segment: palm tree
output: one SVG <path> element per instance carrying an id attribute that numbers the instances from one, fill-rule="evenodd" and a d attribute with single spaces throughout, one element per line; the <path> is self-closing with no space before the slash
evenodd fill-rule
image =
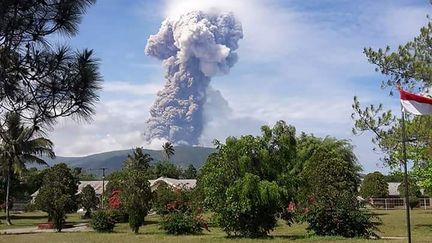
<path id="1" fill-rule="evenodd" d="M 167 160 L 171 160 L 169 159 L 174 155 L 175 151 L 174 147 L 173 147 L 172 143 L 168 142 L 167 142 L 162 145 L 162 146 L 164 153 L 165 156 Z"/>
<path id="2" fill-rule="evenodd" d="M 129 154 L 124 162 L 124 166 L 130 168 L 138 168 L 143 170 L 147 170 L 150 166 L 150 164 L 153 160 L 153 159 L 150 154 L 144 152 L 143 148 L 142 147 L 138 147 L 133 150 L 133 154 L 131 155 Z"/>
<path id="3" fill-rule="evenodd" d="M 22 123 L 20 115 L 16 113 L 7 113 L 5 119 L 5 126 L 0 128 L 0 154 L 1 162 L 6 170 L 6 175 L 7 179 L 6 184 L 6 198 L 5 202 L 6 210 L 6 220 L 7 224 L 11 224 L 9 208 L 11 175 L 14 174 L 20 174 L 25 168 L 26 163 L 32 163 L 32 162 L 44 165 L 48 165 L 45 161 L 37 156 L 45 155 L 51 158 L 55 157 L 53 150 L 53 143 L 49 140 L 43 137 L 33 137 L 39 132 L 27 127 Z"/>

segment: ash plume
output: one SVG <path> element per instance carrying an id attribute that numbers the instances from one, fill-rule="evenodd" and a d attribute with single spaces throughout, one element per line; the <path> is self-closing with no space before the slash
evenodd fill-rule
<path id="1" fill-rule="evenodd" d="M 145 50 L 145 54 L 160 59 L 166 69 L 166 83 L 163 89 L 158 92 L 155 102 L 150 110 L 151 116 L 147 122 L 147 129 L 144 136 L 147 141 L 155 139 L 164 139 L 174 143 L 182 143 L 192 145 L 198 144 L 198 140 L 203 130 L 203 110 L 211 77 L 222 74 L 227 74 L 238 58 L 236 51 L 238 47 L 238 41 L 243 38 L 242 26 L 236 19 L 232 13 L 212 11 L 213 12 L 193 11 L 174 19 L 168 17 L 162 24 L 158 33 L 149 37 Z"/>

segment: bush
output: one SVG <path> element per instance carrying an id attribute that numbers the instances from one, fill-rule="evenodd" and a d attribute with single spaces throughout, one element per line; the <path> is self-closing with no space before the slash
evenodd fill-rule
<path id="1" fill-rule="evenodd" d="M 376 218 L 365 210 L 360 209 L 356 202 L 344 199 L 340 199 L 334 205 L 330 202 L 318 202 L 309 208 L 306 216 L 306 220 L 309 224 L 308 229 L 313 231 L 318 235 L 342 236 L 345 237 L 370 237 L 372 236 L 377 237 L 375 231 L 379 230 L 375 227 L 377 223 L 372 220 Z"/>
<path id="2" fill-rule="evenodd" d="M 98 232 L 112 232 L 115 225 L 115 221 L 112 217 L 107 211 L 104 211 L 100 210 L 102 211 L 97 211 L 94 213 L 92 215 L 91 226 L 94 227 L 92 228 Z"/>
<path id="3" fill-rule="evenodd" d="M 246 174 L 245 177 L 235 182 L 233 186 L 229 187 L 227 191 L 227 200 L 224 208 L 220 210 L 220 217 L 218 221 L 223 230 L 229 235 L 243 236 L 245 237 L 254 238 L 266 236 L 276 225 L 280 198 L 280 189 L 275 182 L 261 181 L 258 176 L 250 174 Z"/>
<path id="4" fill-rule="evenodd" d="M 129 220 L 129 216 L 124 210 L 120 209 L 109 209 L 109 211 L 108 211 L 112 219 L 117 223 L 127 223 Z"/>
<path id="5" fill-rule="evenodd" d="M 191 213 L 177 212 L 171 212 L 163 217 L 161 224 L 161 228 L 169 234 L 179 235 L 184 234 L 194 234 L 201 233 L 203 228 L 207 228 L 205 221 L 200 217 L 194 217 Z"/>

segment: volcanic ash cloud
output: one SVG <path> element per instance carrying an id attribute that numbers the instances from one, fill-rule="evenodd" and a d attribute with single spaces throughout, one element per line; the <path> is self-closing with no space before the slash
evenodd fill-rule
<path id="1" fill-rule="evenodd" d="M 236 19 L 232 13 L 220 12 L 211 12 L 193 11 L 175 19 L 169 18 L 163 22 L 158 33 L 149 37 L 145 50 L 146 54 L 157 58 L 162 61 L 166 71 L 166 83 L 163 89 L 158 92 L 155 102 L 150 110 L 151 116 L 147 122 L 147 129 L 144 135 L 146 140 L 163 139 L 176 143 L 184 143 L 192 145 L 198 144 L 198 139 L 203 131 L 203 106 L 206 101 L 206 92 L 212 77 L 216 75 L 227 74 L 238 58 L 236 51 L 238 47 L 238 41 L 243 38 L 242 26 Z"/>

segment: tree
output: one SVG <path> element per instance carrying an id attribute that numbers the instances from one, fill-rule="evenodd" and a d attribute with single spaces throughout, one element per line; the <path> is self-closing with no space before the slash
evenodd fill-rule
<path id="1" fill-rule="evenodd" d="M 127 158 L 124 162 L 124 167 L 127 168 L 137 168 L 143 170 L 148 170 L 153 159 L 150 155 L 151 154 L 144 153 L 143 149 L 142 147 L 138 147 L 133 150 L 133 154 L 131 156 L 129 153 Z"/>
<path id="2" fill-rule="evenodd" d="M 72 169 L 72 173 L 81 181 L 89 181 L 96 180 L 96 176 L 94 174 L 83 171 L 84 170 L 80 167 L 75 167 L 73 168 Z"/>
<path id="3" fill-rule="evenodd" d="M 372 50 L 370 47 L 364 50 L 369 62 L 376 66 L 376 70 L 387 76 L 387 80 L 383 81 L 380 86 L 384 89 L 388 89 L 389 94 L 393 96 L 393 92 L 399 84 L 404 90 L 408 90 L 414 92 L 427 92 L 432 83 L 432 69 L 431 60 L 432 56 L 430 50 L 432 46 L 432 23 L 430 22 L 420 30 L 420 34 L 412 40 L 401 46 L 395 51 L 391 52 L 390 46 L 384 49 Z M 384 154 L 384 162 L 394 169 L 403 163 L 402 152 L 401 119 L 396 118 L 391 110 L 385 110 L 382 104 L 363 107 L 355 96 L 354 98 L 352 119 L 353 118 L 355 122 L 353 130 L 354 134 L 361 134 L 365 132 L 372 132 L 373 136 L 372 142 L 376 145 L 376 149 L 381 150 Z M 418 116 L 406 115 L 406 139 L 408 161 L 413 161 L 413 170 L 417 177 L 421 178 L 419 183 L 427 187 L 429 184 L 432 188 L 431 178 L 432 162 L 431 158 L 432 132 L 430 128 L 432 125 L 432 116 Z"/>
<path id="4" fill-rule="evenodd" d="M 81 205 L 86 211 L 84 218 L 90 218 L 91 216 L 91 210 L 97 208 L 99 201 L 99 200 L 96 195 L 96 193 L 94 189 L 91 185 L 86 185 L 82 190 L 80 194 L 80 203 Z"/>
<path id="5" fill-rule="evenodd" d="M 184 170 L 183 174 L 183 178 L 188 179 L 196 179 L 197 175 L 197 171 L 195 167 L 191 164 L 190 164 L 186 170 Z"/>
<path id="6" fill-rule="evenodd" d="M 175 151 L 174 147 L 173 147 L 172 143 L 168 142 L 167 142 L 162 145 L 162 146 L 164 154 L 167 160 L 169 161 L 172 156 L 174 155 Z"/>
<path id="7" fill-rule="evenodd" d="M 146 172 L 143 170 L 131 169 L 127 169 L 126 172 L 127 176 L 125 180 L 122 184 L 121 191 L 121 202 L 124 206 L 125 210 L 129 216 L 129 224 L 133 232 L 137 234 L 139 230 L 140 226 L 142 226 L 144 222 L 144 219 L 147 215 L 151 207 L 150 203 L 152 198 L 152 194 Z"/>
<path id="8" fill-rule="evenodd" d="M 409 178 L 411 179 L 408 179 L 408 183 L 409 201 L 409 205 L 411 209 L 412 209 L 417 206 L 418 206 L 419 202 L 419 197 L 423 196 L 422 195 L 420 188 L 417 184 L 417 183 L 413 178 Z M 401 195 L 405 195 L 405 182 L 401 182 L 403 183 L 400 183 L 397 189 L 400 194 Z"/>
<path id="9" fill-rule="evenodd" d="M 248 237 L 259 237 L 267 235 L 275 226 L 277 216 L 284 211 L 285 207 L 294 196 L 293 192 L 296 184 L 296 177 L 291 174 L 296 166 L 296 147 L 295 128 L 287 125 L 282 121 L 278 121 L 273 128 L 262 126 L 262 136 L 255 137 L 251 135 L 243 136 L 239 138 L 228 137 L 224 145 L 216 140 L 217 151 L 209 156 L 201 171 L 198 183 L 203 189 L 205 197 L 205 205 L 215 213 L 218 223 L 228 235 L 236 235 Z"/>
<path id="10" fill-rule="evenodd" d="M 359 183 L 359 173 L 360 167 L 353 152 L 353 147 L 347 141 L 330 138 L 320 139 L 313 137 L 309 137 L 306 150 L 310 151 L 305 158 L 303 171 L 301 175 L 307 184 L 302 189 L 304 194 L 308 195 L 308 199 L 298 202 L 304 207 L 305 219 L 308 223 L 308 229 L 313 231 L 319 235 L 338 235 L 346 237 L 372 236 L 376 236 L 374 232 L 376 228 L 371 216 L 366 212 L 361 209 L 356 197 Z"/>
<path id="11" fill-rule="evenodd" d="M 3 129 L 7 123 L 8 114 L 19 115 L 28 128 L 26 139 L 33 138 L 33 133 L 39 133 L 46 128 L 51 127 L 59 117 L 71 117 L 89 120 L 94 112 L 94 104 L 99 99 L 96 92 L 100 89 L 101 78 L 98 61 L 94 56 L 92 50 L 87 50 L 74 52 L 68 47 L 64 45 L 54 49 L 49 41 L 57 34 L 70 37 L 75 35 L 82 17 L 87 7 L 95 2 L 95 0 L 62 1 L 52 0 L 26 0 L 20 1 L 6 0 L 0 2 L 0 134 L 7 134 Z M 15 145 L 2 137 L 3 146 L 13 147 Z M 7 215 L 8 224 L 11 220 Z"/>
<path id="12" fill-rule="evenodd" d="M 94 4 L 95 0 L 62 1 L 54 0 L 25 0 L 21 1 L 5 0 L 0 3 L 0 72 L 0 115 L 4 115 L 4 112 L 13 112 L 19 114 L 28 125 L 36 130 L 40 127 L 54 123 L 56 118 L 74 115 L 75 117 L 87 119 L 94 111 L 93 104 L 99 99 L 96 93 L 100 88 L 101 78 L 97 61 L 94 57 L 92 50 L 85 50 L 81 52 L 74 52 L 68 47 L 64 45 L 54 49 L 49 41 L 59 34 L 67 37 L 71 37 L 77 34 L 79 23 L 88 6 Z"/>
<path id="13" fill-rule="evenodd" d="M 25 168 L 25 164 L 33 162 L 40 164 L 46 165 L 46 162 L 37 156 L 46 155 L 54 159 L 55 155 L 53 151 L 52 152 L 53 145 L 51 141 L 43 137 L 35 137 L 36 133 L 34 133 L 32 129 L 24 126 L 19 115 L 15 113 L 6 113 L 5 127 L 0 130 L 0 157 L 6 168 L 6 196 L 5 200 L 6 218 L 6 223 L 11 224 L 10 215 L 10 209 L 9 205 L 10 201 L 10 191 L 12 174 L 20 174 Z"/>
<path id="14" fill-rule="evenodd" d="M 35 201 L 37 208 L 48 213 L 48 218 L 52 220 L 58 232 L 62 230 L 65 221 L 66 213 L 71 213 L 77 210 L 78 205 L 77 202 L 78 179 L 73 174 L 70 168 L 69 169 L 65 163 L 61 163 L 55 165 L 47 170 L 43 180 L 43 184 L 39 191 Z"/>
<path id="15" fill-rule="evenodd" d="M 388 188 L 388 184 L 384 175 L 379 172 L 375 171 L 377 172 L 370 173 L 365 176 L 361 185 L 360 194 L 365 199 L 373 197 L 387 197 L 389 194 Z"/>
<path id="16" fill-rule="evenodd" d="M 149 172 L 151 176 L 151 178 L 155 179 L 161 177 L 165 177 L 178 179 L 182 173 L 181 169 L 172 163 L 168 161 L 157 161 L 151 168 Z"/>

